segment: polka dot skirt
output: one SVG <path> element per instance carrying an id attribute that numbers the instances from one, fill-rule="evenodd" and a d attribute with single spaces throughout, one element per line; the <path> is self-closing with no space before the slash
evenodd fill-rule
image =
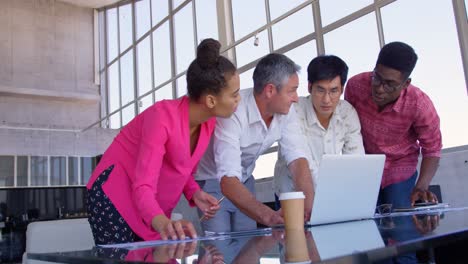
<path id="1" fill-rule="evenodd" d="M 87 202 L 88 220 L 90 224 L 96 245 L 109 244 L 123 243 L 139 241 L 140 240 L 131 229 L 112 203 L 102 189 L 102 185 L 106 182 L 114 167 L 112 164 L 110 167 L 101 173 L 88 191 Z"/>

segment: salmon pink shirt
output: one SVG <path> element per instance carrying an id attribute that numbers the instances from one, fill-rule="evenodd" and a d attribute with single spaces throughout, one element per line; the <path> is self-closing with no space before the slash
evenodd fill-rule
<path id="1" fill-rule="evenodd" d="M 385 154 L 386 158 L 381 187 L 384 188 L 390 185 L 405 181 L 415 173 L 420 152 L 424 157 L 440 157 L 442 142 L 439 117 L 433 104 L 429 97 L 417 87 L 410 84 L 407 88 L 403 89 L 399 97 L 396 101 L 385 106 L 383 110 L 379 111 L 378 107 L 372 99 L 371 72 L 357 74 L 348 81 L 345 92 L 345 100 L 352 104 L 358 113 L 361 125 L 361 130 L 366 154 Z"/>
<path id="2" fill-rule="evenodd" d="M 118 211 L 135 233 L 144 240 L 154 240 L 160 238 L 159 234 L 152 228 L 151 221 L 156 215 L 165 214 L 169 219 L 173 208 L 177 205 L 182 192 L 193 207 L 192 196 L 200 189 L 193 176 L 199 161 L 207 147 L 215 126 L 216 119 L 212 118 L 201 124 L 199 139 L 193 154 L 190 153 L 189 104 L 189 98 L 185 96 L 179 99 L 159 101 L 136 117 L 123 128 L 106 151 L 90 178 L 86 188 L 90 189 L 97 177 L 110 166 L 114 164 L 114 169 L 107 180 L 103 185 L 103 189 Z"/>

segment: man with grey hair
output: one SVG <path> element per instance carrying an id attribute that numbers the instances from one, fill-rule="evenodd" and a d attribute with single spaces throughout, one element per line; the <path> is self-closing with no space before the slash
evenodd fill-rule
<path id="1" fill-rule="evenodd" d="M 279 211 L 274 211 L 256 199 L 254 186 L 255 181 L 252 175 L 256 161 L 273 143 L 278 142 L 294 180 L 296 191 L 303 191 L 306 197 L 304 217 L 308 221 L 312 207 L 314 194 L 312 180 L 305 154 L 302 145 L 305 140 L 302 135 L 296 133 L 299 129 L 299 123 L 294 110 L 290 111 L 293 102 L 297 102 L 298 74 L 300 67 L 287 57 L 283 55 L 274 53 L 266 56 L 259 61 L 253 73 L 254 88 L 241 91 L 241 101 L 235 113 L 229 118 L 218 118 L 214 136 L 204 156 L 201 160 L 195 177 L 203 190 L 219 199 L 226 197 L 220 204 L 221 209 L 217 213 L 214 218 L 200 222 L 204 231 L 224 232 L 256 229 L 256 222 L 269 226 L 283 223 L 283 219 Z"/>

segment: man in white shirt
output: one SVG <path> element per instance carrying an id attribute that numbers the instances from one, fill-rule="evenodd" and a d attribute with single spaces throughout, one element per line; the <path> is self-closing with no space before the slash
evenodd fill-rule
<path id="1" fill-rule="evenodd" d="M 297 102 L 298 72 L 300 67 L 284 55 L 278 54 L 270 54 L 260 60 L 253 73 L 254 88 L 241 91 L 241 101 L 235 113 L 229 118 L 218 118 L 214 136 L 211 143 L 199 164 L 196 178 L 202 189 L 220 199 L 223 195 L 227 198 L 220 203 L 221 207 L 214 218 L 200 222 L 205 231 L 223 232 L 256 229 L 256 222 L 269 226 L 283 223 L 283 219 L 279 212 L 271 209 L 257 200 L 255 196 L 254 179 L 252 175 L 257 158 L 277 141 L 282 148 L 284 158 L 293 177 L 296 189 L 304 192 L 306 196 L 304 217 L 308 220 L 312 207 L 314 195 L 309 168 L 302 145 L 305 140 L 302 136 L 297 134 L 299 124 L 295 111 L 290 111 L 293 102 Z"/>
<path id="2" fill-rule="evenodd" d="M 315 57 L 308 66 L 308 90 L 310 95 L 306 97 L 300 97 L 297 104 L 295 104 L 292 112 L 296 112 L 300 122 L 300 128 L 296 133 L 303 135 L 306 139 L 303 145 L 306 145 L 308 162 L 314 183 L 316 183 L 319 171 L 318 170 L 321 159 L 324 154 L 364 154 L 364 149 L 362 140 L 360 122 L 357 113 L 351 104 L 344 100 L 340 100 L 347 77 L 348 69 L 346 63 L 337 56 L 329 55 Z M 275 167 L 274 176 L 275 193 L 279 196 L 279 193 L 293 191 L 294 187 L 293 178 L 289 172 L 281 145 L 278 152 L 278 159 Z"/>

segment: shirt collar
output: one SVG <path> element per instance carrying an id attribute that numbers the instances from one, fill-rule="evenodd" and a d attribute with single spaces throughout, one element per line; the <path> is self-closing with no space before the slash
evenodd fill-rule
<path id="1" fill-rule="evenodd" d="M 252 88 L 252 92 L 248 94 L 247 100 L 246 101 L 247 105 L 246 109 L 247 107 L 248 120 L 249 124 L 252 124 L 258 122 L 262 120 L 259 110 L 254 97 L 254 92 Z"/>
<path id="2" fill-rule="evenodd" d="M 310 95 L 304 98 L 308 99 L 307 100 L 306 108 L 307 108 L 306 114 L 307 116 L 307 121 L 311 123 L 309 124 L 313 124 L 315 123 L 319 124 L 319 122 L 311 100 Z M 333 114 L 332 115 L 330 122 L 330 123 L 334 120 L 336 120 L 338 122 L 342 121 L 341 112 L 340 108 L 341 100 L 340 101 L 337 105 Z"/>

